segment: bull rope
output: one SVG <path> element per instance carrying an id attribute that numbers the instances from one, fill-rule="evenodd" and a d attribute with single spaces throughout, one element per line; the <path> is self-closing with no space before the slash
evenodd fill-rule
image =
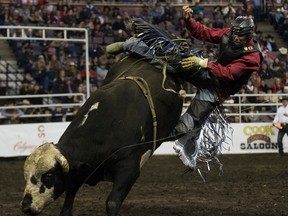
<path id="1" fill-rule="evenodd" d="M 147 83 L 142 77 L 128 76 L 123 76 L 119 78 L 123 80 L 131 80 L 135 82 L 139 87 L 146 98 L 147 100 L 151 111 L 153 123 L 153 148 L 150 156 L 152 156 L 156 149 L 157 130 L 157 118 L 154 104 L 151 93 L 149 87 Z"/>

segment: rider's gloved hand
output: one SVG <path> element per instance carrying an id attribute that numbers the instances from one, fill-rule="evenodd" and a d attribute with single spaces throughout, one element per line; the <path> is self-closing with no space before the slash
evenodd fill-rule
<path id="1" fill-rule="evenodd" d="M 196 67 L 207 68 L 208 66 L 208 59 L 206 58 L 203 59 L 195 56 L 191 56 L 193 57 L 190 57 L 182 59 L 181 64 L 183 69 L 190 69 Z"/>
<path id="2" fill-rule="evenodd" d="M 191 19 L 193 14 L 193 10 L 187 5 L 186 5 L 182 7 L 183 13 L 183 17 L 187 20 Z"/>

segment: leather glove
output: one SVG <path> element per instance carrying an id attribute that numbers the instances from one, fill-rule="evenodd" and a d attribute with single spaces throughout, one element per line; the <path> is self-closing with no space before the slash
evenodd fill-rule
<path id="1" fill-rule="evenodd" d="M 193 11 L 188 5 L 186 5 L 182 7 L 183 13 L 183 17 L 187 20 L 189 20 L 191 17 L 192 19 Z"/>
<path id="2" fill-rule="evenodd" d="M 196 67 L 207 68 L 208 66 L 208 61 L 207 57 L 205 60 L 205 58 L 203 59 L 195 56 L 191 56 L 193 57 L 190 57 L 182 59 L 181 64 L 183 69 L 190 69 L 194 67 Z"/>

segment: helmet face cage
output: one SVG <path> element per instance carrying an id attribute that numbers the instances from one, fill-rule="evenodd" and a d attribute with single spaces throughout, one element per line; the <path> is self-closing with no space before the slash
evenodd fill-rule
<path id="1" fill-rule="evenodd" d="M 253 19 L 245 16 L 239 16 L 231 23 L 231 27 L 230 40 L 232 40 L 232 38 L 231 38 L 233 34 L 236 34 L 240 36 L 246 36 L 246 40 L 247 42 L 252 38 L 254 31 L 254 23 Z"/>

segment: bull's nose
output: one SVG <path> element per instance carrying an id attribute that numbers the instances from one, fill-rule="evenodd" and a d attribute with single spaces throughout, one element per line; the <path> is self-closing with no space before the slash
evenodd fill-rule
<path id="1" fill-rule="evenodd" d="M 33 212 L 32 212 L 30 208 L 22 208 L 22 212 L 26 214 L 27 215 L 31 216 L 35 216 L 38 214 L 36 214 Z"/>
<path id="2" fill-rule="evenodd" d="M 36 215 L 36 214 L 32 212 L 31 207 L 30 209 L 32 202 L 32 198 L 31 194 L 26 194 L 23 199 L 20 205 L 21 207 L 22 212 L 28 215 L 32 215 L 30 216 Z"/>

